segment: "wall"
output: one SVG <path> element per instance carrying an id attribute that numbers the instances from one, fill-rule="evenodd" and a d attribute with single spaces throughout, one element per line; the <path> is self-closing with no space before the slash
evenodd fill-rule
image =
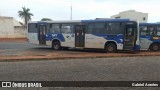
<path id="1" fill-rule="evenodd" d="M 26 38 L 27 36 L 27 30 L 26 30 L 24 26 L 23 28 L 23 26 L 19 24 L 19 22 L 12 17 L 4 17 L 0 16 L 0 38 Z"/>
<path id="2" fill-rule="evenodd" d="M 24 26 L 15 26 L 14 29 L 14 34 L 15 38 L 26 38 L 27 36 L 27 31 Z"/>
<path id="3" fill-rule="evenodd" d="M 14 38 L 14 33 L 13 20 L 12 22 L 13 18 L 11 17 L 0 17 L 0 38 Z"/>
<path id="4" fill-rule="evenodd" d="M 117 18 L 115 17 L 122 18 L 126 18 L 130 19 L 137 20 L 142 23 L 144 23 L 148 21 L 148 13 L 137 12 L 133 10 L 129 10 L 127 11 L 121 12 L 117 15 L 114 15 L 110 17 L 113 18 Z M 142 19 L 145 18 L 145 20 Z"/>

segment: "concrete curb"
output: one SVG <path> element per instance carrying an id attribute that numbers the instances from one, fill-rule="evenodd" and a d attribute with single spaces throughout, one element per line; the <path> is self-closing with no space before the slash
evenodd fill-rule
<path id="1" fill-rule="evenodd" d="M 0 62 L 8 62 L 23 61 L 35 61 L 39 60 L 37 61 L 52 60 L 62 60 L 66 59 L 64 60 L 75 59 L 80 59 L 95 58 L 110 58 L 125 57 L 137 57 L 152 56 L 160 56 L 160 53 L 154 54 L 156 53 L 151 54 L 153 53 L 147 54 L 138 54 L 140 53 L 136 54 L 118 54 L 116 53 L 111 55 L 109 54 L 100 54 L 96 56 L 97 55 L 93 56 L 88 55 L 90 56 L 85 55 L 87 56 L 83 55 L 85 56 L 64 56 L 60 57 L 59 55 L 59 57 L 49 56 L 45 55 L 47 56 L 11 56 L 3 57 L 5 56 L 1 57 L 0 55 Z"/>

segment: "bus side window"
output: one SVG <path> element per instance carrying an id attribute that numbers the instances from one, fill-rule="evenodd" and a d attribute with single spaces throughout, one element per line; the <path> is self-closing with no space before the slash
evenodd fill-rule
<path id="1" fill-rule="evenodd" d="M 85 33 L 92 34 L 94 33 L 95 24 L 93 23 L 89 23 L 88 25 L 87 32 Z"/>
<path id="2" fill-rule="evenodd" d="M 62 24 L 61 31 L 61 33 L 72 33 L 73 31 L 73 25 L 69 24 Z"/>
<path id="3" fill-rule="evenodd" d="M 149 33 L 149 35 L 156 35 L 156 29 L 155 31 L 154 27 L 148 27 Z"/>
<path id="4" fill-rule="evenodd" d="M 75 33 L 74 25 L 75 26 L 73 23 L 71 26 L 71 32 L 74 33 Z"/>
<path id="5" fill-rule="evenodd" d="M 50 31 L 50 24 L 47 24 L 46 28 L 47 26 L 47 31 L 45 32 L 49 33 Z"/>
<path id="6" fill-rule="evenodd" d="M 50 28 L 49 32 L 52 33 L 60 33 L 60 24 L 50 24 Z"/>
<path id="7" fill-rule="evenodd" d="M 127 28 L 126 35 L 127 36 L 133 36 L 134 35 L 134 31 L 133 28 Z"/>
<path id="8" fill-rule="evenodd" d="M 91 34 L 106 34 L 105 29 L 105 23 L 89 23 L 86 27 L 86 33 Z"/>
<path id="9" fill-rule="evenodd" d="M 121 28 L 121 23 L 117 22 L 112 22 L 108 23 L 108 28 L 107 26 L 108 34 L 123 34 L 124 33 L 122 27 Z"/>
<path id="10" fill-rule="evenodd" d="M 94 30 L 96 34 L 106 34 L 105 29 L 105 23 L 96 23 L 95 25 L 95 29 Z"/>
<path id="11" fill-rule="evenodd" d="M 157 35 L 160 36 L 160 27 L 157 27 Z"/>
<path id="12" fill-rule="evenodd" d="M 39 26 L 35 23 L 29 23 L 28 26 L 28 32 L 33 33 L 37 33 L 38 31 L 37 27 Z"/>
<path id="13" fill-rule="evenodd" d="M 149 35 L 149 33 L 146 26 L 141 26 L 140 29 L 140 34 L 143 35 Z"/>

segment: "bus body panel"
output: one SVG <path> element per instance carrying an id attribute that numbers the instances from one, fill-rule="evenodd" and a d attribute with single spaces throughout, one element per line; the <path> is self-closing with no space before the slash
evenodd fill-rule
<path id="1" fill-rule="evenodd" d="M 104 44 L 106 41 L 103 37 L 99 37 L 92 34 L 86 34 L 85 39 L 85 48 L 104 48 Z"/>
<path id="2" fill-rule="evenodd" d="M 139 51 L 141 47 L 140 44 L 140 35 L 139 22 L 137 22 L 137 37 L 136 35 L 137 38 L 134 49 L 134 51 Z"/>
<path id="3" fill-rule="evenodd" d="M 66 47 L 75 47 L 75 36 L 74 38 L 75 34 L 71 33 L 73 34 L 62 34 L 65 40 L 66 41 L 62 42 L 61 46 Z"/>
<path id="4" fill-rule="evenodd" d="M 85 48 L 95 48 L 104 49 L 105 45 L 105 43 L 110 42 L 108 41 L 112 41 L 116 43 L 117 44 L 117 48 L 118 50 L 122 50 L 123 48 L 123 37 L 119 38 L 118 36 L 122 36 L 123 35 L 108 35 L 106 34 L 102 35 L 104 34 L 100 35 L 101 34 L 97 35 L 91 34 L 86 34 L 85 41 Z M 117 36 L 118 37 L 113 37 L 113 36 Z M 110 37 L 112 36 L 112 38 Z"/>
<path id="5" fill-rule="evenodd" d="M 107 35 L 103 36 L 105 35 L 100 35 L 86 34 L 85 39 L 85 47 L 83 48 L 92 48 L 103 49 L 106 42 L 107 43 L 108 41 L 112 41 L 116 43 L 117 44 L 117 48 L 118 50 L 122 50 L 123 48 L 123 35 L 115 35 L 119 37 L 112 39 L 111 40 L 111 35 Z M 75 47 L 75 43 L 74 45 L 75 41 L 74 41 L 75 39 L 74 38 L 75 34 L 48 34 L 47 37 L 46 45 L 52 45 L 52 41 L 55 40 L 59 40 L 61 42 L 61 46 L 64 47 Z M 122 38 L 119 38 L 120 37 Z M 59 39 L 60 38 L 62 39 Z"/>
<path id="6" fill-rule="evenodd" d="M 67 34 L 53 33 L 47 33 L 46 37 L 47 35 L 46 39 L 47 45 L 52 45 L 52 41 L 55 40 L 57 40 L 61 42 L 61 46 L 68 47 L 74 47 L 74 34 Z"/>
<path id="7" fill-rule="evenodd" d="M 160 24 L 158 23 L 140 23 L 139 27 L 140 25 L 140 42 L 141 48 L 139 49 L 144 50 L 149 50 L 151 45 L 154 43 L 159 43 L 160 45 Z"/>
<path id="8" fill-rule="evenodd" d="M 141 36 L 140 39 L 141 50 L 148 50 L 150 48 L 151 44 L 156 43 L 160 43 L 160 39 L 156 40 L 153 40 L 150 35 L 148 38 L 145 36 Z"/>
<path id="9" fill-rule="evenodd" d="M 146 38 L 144 38 L 140 37 L 140 39 L 141 43 L 140 41 L 141 46 L 141 50 L 148 50 L 150 46 L 152 43 L 152 41 Z"/>
<path id="10" fill-rule="evenodd" d="M 38 46 L 39 42 L 38 37 L 38 33 L 28 33 L 28 42 L 32 44 L 37 44 Z"/>
<path id="11" fill-rule="evenodd" d="M 60 41 L 61 46 L 64 47 L 77 47 L 76 44 L 76 38 L 77 38 L 81 38 L 76 36 L 79 35 L 79 34 L 84 37 L 84 47 L 82 44 L 82 48 L 91 48 L 104 49 L 107 42 L 114 42 L 117 46 L 117 50 L 124 50 L 124 47 L 125 35 L 121 34 L 92 34 L 86 33 L 86 31 L 85 27 L 86 23 L 96 22 L 97 23 L 105 23 L 112 22 L 112 23 L 116 22 L 125 24 L 122 26 L 124 27 L 123 30 L 124 32 L 126 29 L 126 27 L 124 26 L 127 22 L 139 26 L 138 23 L 134 22 L 130 22 L 129 19 L 120 19 L 116 20 L 83 20 L 74 22 L 74 21 L 69 22 L 67 21 L 63 22 L 59 21 L 43 22 L 31 22 L 28 24 L 36 24 L 35 26 L 38 30 L 35 30 L 38 32 L 36 33 L 31 33 L 29 29 L 27 30 L 29 31 L 28 35 L 28 39 L 30 43 L 34 44 L 38 44 L 40 45 L 39 39 L 42 39 L 38 37 L 41 34 L 37 34 L 39 33 L 39 26 L 42 26 L 42 31 L 44 30 L 43 37 L 45 41 L 46 42 L 42 45 L 47 45 L 51 46 L 53 41 L 56 40 Z M 49 25 L 52 24 L 67 24 L 73 23 L 74 25 L 74 30 L 76 30 L 75 26 L 80 27 L 82 27 L 80 32 L 73 31 L 70 33 L 52 33 L 49 31 L 51 26 Z M 133 31 L 138 33 L 133 36 L 137 39 L 134 39 L 133 43 L 135 43 L 130 50 L 138 50 L 139 46 L 140 48 L 139 41 L 139 29 L 135 29 L 138 31 Z M 45 27 L 44 29 L 43 26 Z M 79 40 L 81 39 L 77 39 Z"/>
<path id="12" fill-rule="evenodd" d="M 103 49 L 105 44 L 106 43 L 110 41 L 112 41 L 116 43 L 117 44 L 117 48 L 118 50 L 122 50 L 123 48 L 123 35 L 100 35 L 86 34 L 85 39 L 85 47 L 83 48 L 96 48 Z M 47 42 L 46 40 L 47 45 L 52 45 L 52 41 L 55 40 L 59 40 L 61 42 L 61 46 L 66 47 L 75 47 L 74 40 L 75 40 L 74 38 L 75 34 L 51 34 L 53 35 L 49 34 L 47 36 Z M 112 36 L 116 36 L 116 38 L 111 38 L 111 36 L 114 37 Z M 51 36 L 53 37 L 48 37 Z M 60 38 L 62 39 L 59 39 Z"/>

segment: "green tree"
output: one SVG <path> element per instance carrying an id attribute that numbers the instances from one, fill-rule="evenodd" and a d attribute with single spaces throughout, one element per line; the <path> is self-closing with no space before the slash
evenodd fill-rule
<path id="1" fill-rule="evenodd" d="M 52 19 L 48 18 L 42 18 L 41 21 L 54 21 Z"/>
<path id="2" fill-rule="evenodd" d="M 34 14 L 30 13 L 30 9 L 25 7 L 22 7 L 22 11 L 18 11 L 19 17 L 23 19 L 24 21 L 24 25 L 27 26 L 28 21 L 31 20 L 31 16 L 34 16 L 32 15 Z"/>

